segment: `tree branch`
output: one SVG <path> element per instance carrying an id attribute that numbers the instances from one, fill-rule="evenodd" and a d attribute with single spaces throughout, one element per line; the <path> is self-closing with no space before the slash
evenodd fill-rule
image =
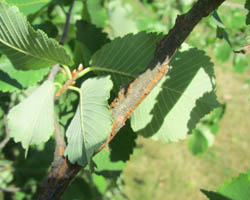
<path id="1" fill-rule="evenodd" d="M 20 188 L 5 188 L 0 186 L 0 191 L 11 193 L 17 193 L 15 192 L 20 191 Z"/>
<path id="2" fill-rule="evenodd" d="M 60 42 L 61 45 L 64 45 L 65 41 L 67 37 L 68 30 L 70 22 L 70 18 L 71 18 L 72 11 L 75 1 L 76 0 L 72 0 L 72 2 L 71 2 L 69 10 L 66 17 L 66 22 L 64 28 L 63 34 Z"/>
<path id="3" fill-rule="evenodd" d="M 61 39 L 59 43 L 62 45 L 64 45 L 65 41 L 67 37 L 68 30 L 70 22 L 70 18 L 71 18 L 72 11 L 75 1 L 76 0 L 72 0 L 72 2 L 71 2 L 69 10 L 66 16 L 66 20 L 63 32 Z M 61 65 L 57 64 L 53 66 L 51 70 L 49 75 L 48 80 L 54 81 L 56 75 L 59 71 L 60 70 L 60 66 Z"/>
<path id="4" fill-rule="evenodd" d="M 54 115 L 55 123 L 55 130 L 54 132 L 56 144 L 56 151 L 55 149 L 53 164 L 52 162 L 50 173 L 42 191 L 41 192 L 38 198 L 39 199 L 60 199 L 61 195 L 62 195 L 71 179 L 70 177 L 74 177 L 79 171 L 81 167 L 76 165 L 72 165 L 68 160 L 63 157 L 63 155 L 66 145 L 61 133 L 60 127 L 56 113 L 57 112 L 54 112 L 55 116 Z M 69 25 L 73 7 L 76 0 L 72 0 L 69 10 L 66 17 L 66 20 L 62 37 L 60 42 L 58 42 L 62 45 L 64 45 L 67 36 Z M 61 65 L 57 64 L 52 67 L 52 68 L 48 77 L 48 80 L 53 81 L 55 80 L 56 75 L 60 70 L 60 66 Z M 61 177 L 62 174 L 63 176 L 65 171 L 68 175 L 69 173 L 69 178 L 65 177 L 66 176 Z M 51 185 L 55 186 L 54 187 L 54 192 L 50 189 Z M 57 198 L 54 198 L 54 196 L 57 196 Z M 59 189 L 60 187 L 60 193 L 59 191 L 58 187 Z M 62 168 L 60 167 L 65 166 Z M 63 174 L 62 172 L 63 169 Z"/>
<path id="5" fill-rule="evenodd" d="M 224 0 L 199 0 L 191 9 L 188 13 L 182 15 L 178 15 L 174 26 L 169 32 L 159 43 L 156 49 L 155 55 L 152 61 L 148 66 L 146 71 L 142 73 L 139 77 L 132 82 L 124 93 L 125 98 L 118 100 L 113 107 L 112 111 L 114 119 L 113 128 L 112 132 L 109 137 L 106 141 L 99 149 L 96 153 L 103 149 L 105 145 L 109 143 L 120 129 L 124 126 L 125 122 L 136 108 L 145 98 L 161 79 L 168 71 L 168 65 L 171 59 L 177 50 L 184 41 L 192 31 L 193 29 L 203 17 L 206 17 L 220 5 L 222 4 Z"/>
<path id="6" fill-rule="evenodd" d="M 9 142 L 10 138 L 8 127 L 7 119 L 7 115 L 4 115 L 4 121 L 5 133 L 6 135 L 2 142 L 0 144 L 0 149 L 4 148 L 8 142 Z"/>
<path id="7" fill-rule="evenodd" d="M 124 98 L 116 100 L 112 105 L 111 109 L 114 119 L 113 128 L 107 140 L 99 149 L 96 153 L 103 149 L 105 145 L 109 143 L 120 129 L 123 127 L 128 118 L 136 108 L 145 98 L 161 79 L 168 71 L 168 65 L 172 57 L 183 42 L 202 18 L 207 16 L 224 2 L 224 0 L 199 0 L 191 9 L 188 13 L 178 16 L 174 26 L 158 45 L 154 57 L 148 66 L 146 71 L 142 73 L 139 77 L 129 84 L 128 88 L 124 93 Z M 57 161 L 57 165 L 51 168 L 47 183 L 39 198 L 40 200 L 59 199 L 70 182 L 81 168 L 80 166 L 70 164 L 66 158 L 63 157 Z"/>

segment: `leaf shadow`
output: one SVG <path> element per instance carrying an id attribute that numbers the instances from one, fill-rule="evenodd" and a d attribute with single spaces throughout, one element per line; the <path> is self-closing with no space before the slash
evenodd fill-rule
<path id="1" fill-rule="evenodd" d="M 13 171 L 12 173 L 14 177 L 12 183 L 18 187 L 22 188 L 22 192 L 30 194 L 32 193 L 32 199 L 36 199 L 35 196 L 38 196 L 39 190 L 33 188 L 38 188 L 42 185 L 46 178 L 48 174 L 48 170 L 53 160 L 53 155 L 55 147 L 55 142 L 52 137 L 49 141 L 44 144 L 37 146 L 34 148 L 30 148 L 29 153 L 25 160 L 25 152 L 20 143 L 15 143 L 12 139 L 7 145 L 3 152 L 5 157 L 13 162 Z"/>
<path id="2" fill-rule="evenodd" d="M 84 200 L 88 199 L 89 200 L 94 200 L 99 199 L 97 200 L 102 200 L 103 198 L 101 194 L 96 186 L 92 184 L 92 185 L 83 178 L 81 177 L 77 177 L 76 179 L 72 181 L 72 182 L 68 187 L 67 189 L 63 194 L 61 199 L 64 200 L 73 199 Z"/>
<path id="3" fill-rule="evenodd" d="M 213 86 L 214 78 L 213 64 L 210 60 L 210 57 L 206 56 L 204 51 L 199 50 L 192 48 L 186 51 L 176 53 L 170 64 L 170 70 L 167 76 L 169 76 L 163 83 L 161 86 L 161 89 L 156 98 L 156 102 L 150 112 L 152 118 L 148 124 L 144 128 L 139 130 L 138 132 L 145 137 L 152 137 L 160 129 L 163 124 L 165 117 L 174 107 L 189 85 L 197 73 L 202 68 L 205 72 L 210 77 L 210 81 Z M 202 62 L 198 63 L 194 63 L 194 58 L 202 58 Z M 188 125 L 189 131 L 194 125 L 192 124 L 198 121 L 193 121 Z M 191 113 L 196 112 L 196 106 Z M 206 97 L 202 97 L 201 100 L 204 98 Z M 200 100 L 199 98 L 196 102 Z"/>
<path id="4" fill-rule="evenodd" d="M 192 130 L 196 127 L 197 124 L 200 120 L 202 118 L 207 114 L 209 114 L 211 110 L 213 110 L 218 107 L 223 105 L 217 101 L 217 98 L 214 92 L 212 91 L 210 92 L 204 93 L 203 96 L 196 100 L 196 105 L 192 110 L 190 116 L 190 120 L 189 120 L 187 125 L 189 130 L 191 131 L 187 132 L 190 134 Z M 206 104 L 204 103 L 202 102 L 206 102 Z"/>
<path id="5" fill-rule="evenodd" d="M 211 200 L 232 200 L 232 199 L 225 196 L 216 192 L 204 190 L 205 189 L 200 189 L 200 190 L 205 196 Z"/>
<path id="6" fill-rule="evenodd" d="M 1 70 L 0 71 L 0 79 L 2 82 L 6 82 L 8 84 L 13 86 L 14 87 L 19 88 L 17 89 L 21 89 L 23 88 L 21 84 L 16 80 L 10 77 L 9 74 L 8 74 L 5 72 Z"/>
<path id="7" fill-rule="evenodd" d="M 100 175 L 101 175 L 106 178 L 116 178 L 120 177 L 120 176 L 122 172 L 122 170 L 103 170 L 101 171 L 95 171 L 95 174 Z"/>
<path id="8" fill-rule="evenodd" d="M 126 126 L 122 127 L 115 137 L 111 140 L 109 144 L 110 154 L 110 159 L 112 162 L 121 161 L 125 162 L 129 160 L 130 159 L 130 155 L 132 155 L 135 147 L 136 147 L 136 144 L 137 134 L 135 134 L 130 125 L 129 119 L 125 125 Z"/>

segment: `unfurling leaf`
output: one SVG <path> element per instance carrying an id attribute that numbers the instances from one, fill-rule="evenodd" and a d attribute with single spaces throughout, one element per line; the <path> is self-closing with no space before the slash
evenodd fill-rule
<path id="1" fill-rule="evenodd" d="M 57 41 L 48 37 L 45 33 L 39 30 L 35 31 L 15 6 L 10 6 L 6 4 L 2 1 L 0 1 L 0 51 L 4 53 L 10 60 L 17 69 L 27 70 L 32 69 L 38 69 L 52 66 L 52 65 L 57 63 L 65 65 L 72 65 L 73 63 L 69 55 L 68 55 L 63 47 L 59 45 Z"/>
<path id="2" fill-rule="evenodd" d="M 14 138 L 15 142 L 21 142 L 24 149 L 25 148 L 28 152 L 29 145 L 34 144 L 39 144 L 48 140 L 54 130 L 54 97 L 55 89 L 52 81 L 45 81 L 42 85 L 35 90 L 32 94 L 20 103 L 11 109 L 8 115 L 8 124 L 10 136 Z"/>
<path id="3" fill-rule="evenodd" d="M 77 163 L 80 165 L 84 166 L 89 162 L 95 151 L 99 148 L 103 141 L 107 138 L 107 134 L 111 132 L 112 128 L 112 116 L 109 110 L 107 101 L 110 96 L 110 91 L 113 85 L 109 75 L 105 77 L 99 77 L 87 79 L 81 86 L 82 97 L 76 112 L 66 132 L 68 143 L 67 147 L 64 153 L 72 163 Z"/>

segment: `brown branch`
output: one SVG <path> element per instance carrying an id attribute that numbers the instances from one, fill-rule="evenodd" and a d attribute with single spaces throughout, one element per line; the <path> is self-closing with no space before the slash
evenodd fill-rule
<path id="1" fill-rule="evenodd" d="M 60 126 L 56 112 L 55 110 L 54 113 L 54 124 L 55 128 L 54 133 L 56 144 L 56 149 L 54 155 L 54 161 L 59 159 L 59 157 L 63 156 L 63 155 L 66 145 L 65 141 L 64 141 L 60 127 Z"/>
<path id="2" fill-rule="evenodd" d="M 54 81 L 57 74 L 60 70 L 61 68 L 59 64 L 57 64 L 53 66 L 48 77 L 48 81 L 49 80 L 53 82 Z"/>
<path id="3" fill-rule="evenodd" d="M 70 21 L 71 16 L 73 7 L 75 2 L 75 0 L 71 0 L 73 1 L 71 2 L 69 10 L 66 17 L 66 20 L 63 32 L 61 39 L 59 43 L 62 45 L 64 45 L 67 35 L 69 27 Z M 61 65 L 57 64 L 53 66 L 51 70 L 49 75 L 48 80 L 54 81 L 56 75 L 59 71 L 60 70 L 60 66 Z"/>
<path id="4" fill-rule="evenodd" d="M 158 45 L 155 55 L 153 59 L 148 66 L 146 71 L 142 73 L 139 77 L 129 84 L 128 88 L 124 93 L 124 98 L 116 100 L 116 102 L 112 104 L 112 112 L 114 119 L 112 132 L 107 140 L 96 153 L 103 149 L 106 144 L 109 143 L 119 130 L 124 126 L 125 122 L 136 108 L 150 92 L 168 71 L 168 65 L 172 57 L 183 42 L 202 18 L 207 16 L 224 2 L 224 0 L 199 0 L 191 9 L 188 13 L 182 15 L 177 17 L 176 22 L 174 26 Z M 80 166 L 70 164 L 66 158 L 62 157 L 51 170 L 44 190 L 41 194 L 39 199 L 47 200 L 52 199 L 59 199 L 69 183 L 81 168 Z"/>
<path id="5" fill-rule="evenodd" d="M 54 160 L 52 164 L 52 168 L 53 167 L 54 163 L 58 163 L 56 161 L 60 159 L 63 155 L 64 150 L 66 145 L 61 133 L 59 124 L 57 116 L 55 111 L 54 122 L 55 120 L 55 130 L 54 132 L 56 144 L 56 149 L 54 155 Z M 73 0 L 71 3 L 69 10 L 66 17 L 66 22 L 64 28 L 63 34 L 60 43 L 62 45 L 64 45 L 68 31 L 69 25 L 73 7 L 75 1 Z M 53 66 L 48 77 L 48 80 L 53 81 L 54 81 L 55 78 L 58 72 L 59 72 L 61 68 L 59 64 L 57 64 Z M 56 95 L 56 97 L 61 95 L 63 93 L 62 91 L 60 95 Z"/>
<path id="6" fill-rule="evenodd" d="M 59 199 L 65 190 L 72 177 L 73 177 L 78 173 L 81 168 L 81 167 L 76 165 L 72 165 L 68 160 L 63 157 L 63 155 L 66 145 L 61 132 L 60 127 L 56 113 L 57 112 L 53 112 L 55 113 L 54 120 L 55 118 L 55 130 L 54 132 L 56 144 L 56 151 L 55 149 L 53 164 L 52 162 L 50 173 L 42 191 L 39 196 L 38 199 Z M 64 28 L 63 34 L 60 43 L 62 45 L 64 45 L 67 35 L 71 16 L 73 7 L 76 0 L 72 0 L 69 10 L 66 17 L 66 22 Z M 52 68 L 48 77 L 48 80 L 53 81 L 60 70 L 61 68 L 59 64 L 55 64 Z M 50 187 L 52 184 L 54 187 L 54 194 Z M 64 173 L 68 174 L 68 177 L 63 175 L 65 174 Z M 54 196 L 57 196 L 57 198 L 54 198 Z M 61 92 L 60 96 L 63 92 Z"/>
<path id="7" fill-rule="evenodd" d="M 15 192 L 20 191 L 20 188 L 12 188 L 8 187 L 10 188 L 5 188 L 0 186 L 0 191 L 11 193 L 17 193 Z"/>
<path id="8" fill-rule="evenodd" d="M 56 96 L 55 94 L 56 98 L 58 98 L 67 90 L 68 90 L 69 87 L 74 85 L 76 80 L 77 80 L 79 74 L 83 69 L 83 68 L 82 64 L 80 64 L 76 72 L 76 70 L 73 70 L 71 76 L 72 74 L 72 78 L 67 81 L 66 82 L 60 89 L 56 94 Z"/>
<path id="9" fill-rule="evenodd" d="M 64 45 L 65 41 L 66 40 L 69 27 L 70 21 L 71 16 L 73 8 L 75 1 L 76 0 L 72 0 L 72 2 L 71 2 L 69 10 L 66 17 L 66 22 L 64 28 L 63 34 L 60 42 L 61 45 Z"/>
<path id="10" fill-rule="evenodd" d="M 8 127 L 7 119 L 7 115 L 4 115 L 4 121 L 5 133 L 6 135 L 2 142 L 0 144 L 0 149 L 4 148 L 11 138 L 10 137 Z"/>
<path id="11" fill-rule="evenodd" d="M 126 92 L 124 92 L 125 97 L 121 100 L 114 104 L 112 111 L 114 119 L 113 127 L 112 132 L 109 137 L 103 145 L 98 149 L 97 153 L 103 149 L 105 145 L 109 143 L 120 129 L 124 126 L 125 122 L 136 108 L 145 98 L 161 79 L 168 71 L 168 64 L 175 53 L 180 46 L 192 31 L 193 29 L 198 23 L 202 18 L 207 16 L 219 6 L 225 0 L 199 0 L 191 9 L 188 13 L 178 16 L 174 26 L 165 37 L 161 40 L 156 49 L 155 55 L 153 59 L 147 68 L 148 69 L 130 84 Z"/>
<path id="12" fill-rule="evenodd" d="M 57 157 L 61 157 L 63 155 L 64 149 L 66 145 L 61 133 L 58 120 L 55 112 L 54 120 L 55 122 L 55 132 L 54 132 L 56 143 L 56 148 L 54 156 L 54 161 L 60 159 Z M 64 45 L 68 31 L 71 15 L 75 0 L 73 0 L 71 3 L 69 10 L 66 17 L 66 20 L 64 28 L 62 37 L 59 44 Z M 48 77 L 48 80 L 53 81 L 54 81 L 57 74 L 60 70 L 61 68 L 59 64 L 57 64 L 53 66 Z M 63 92 L 61 92 L 60 96 Z M 56 96 L 58 96 L 57 94 Z"/>
<path id="13" fill-rule="evenodd" d="M 246 45 L 240 50 L 236 51 L 233 52 L 235 53 L 248 54 L 250 54 L 250 44 Z"/>

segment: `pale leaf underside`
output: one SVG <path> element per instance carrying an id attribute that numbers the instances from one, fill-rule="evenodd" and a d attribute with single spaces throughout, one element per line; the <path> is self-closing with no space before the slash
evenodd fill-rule
<path id="1" fill-rule="evenodd" d="M 110 91 L 113 85 L 109 75 L 105 77 L 99 77 L 87 79 L 81 86 L 82 98 L 75 114 L 66 132 L 68 143 L 65 154 L 72 163 L 76 163 L 76 162 L 80 165 L 84 166 L 89 163 L 91 158 L 96 150 L 100 147 L 101 143 L 107 138 L 107 134 L 111 132 L 112 126 L 112 116 L 109 110 L 107 101 L 110 95 Z"/>
<path id="2" fill-rule="evenodd" d="M 171 63 L 171 68 L 167 77 L 163 78 L 161 81 L 138 107 L 133 114 L 131 118 L 131 123 L 133 130 L 146 137 L 151 137 L 162 140 L 166 142 L 177 141 L 186 137 L 187 133 L 190 133 L 202 117 L 203 117 L 219 105 L 216 99 L 215 90 L 213 69 L 212 64 L 209 60 L 209 57 L 205 56 L 203 52 L 196 49 L 189 49 L 189 50 L 179 53 L 174 57 Z"/>
<path id="3" fill-rule="evenodd" d="M 15 142 L 21 142 L 23 147 L 27 152 L 29 145 L 34 144 L 39 144 L 48 140 L 54 130 L 54 97 L 55 89 L 52 81 L 45 81 L 41 86 L 36 89 L 33 93 L 20 103 L 11 109 L 8 115 L 8 125 L 10 136 L 14 138 Z"/>

